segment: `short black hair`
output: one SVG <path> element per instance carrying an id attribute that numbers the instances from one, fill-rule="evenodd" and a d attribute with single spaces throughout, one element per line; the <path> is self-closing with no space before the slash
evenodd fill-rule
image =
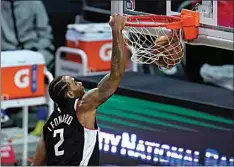
<path id="1" fill-rule="evenodd" d="M 64 101 L 66 97 L 65 97 L 68 90 L 68 84 L 66 80 L 64 78 L 66 77 L 62 76 L 59 76 L 55 78 L 49 85 L 49 94 L 52 100 L 59 105 L 60 104 Z"/>

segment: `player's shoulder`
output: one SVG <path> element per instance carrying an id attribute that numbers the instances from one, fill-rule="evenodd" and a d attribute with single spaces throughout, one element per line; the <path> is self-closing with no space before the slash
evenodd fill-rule
<path id="1" fill-rule="evenodd" d="M 44 125 L 45 126 L 57 116 L 57 112 L 58 112 L 56 108 L 55 109 L 49 116 L 47 120 Z"/>
<path id="2" fill-rule="evenodd" d="M 93 98 L 96 97 L 98 93 L 99 93 L 98 88 L 94 88 L 86 92 L 85 93 L 82 97 L 81 99 L 80 97 L 80 102 L 83 103 L 90 101 L 92 101 L 97 98 Z"/>

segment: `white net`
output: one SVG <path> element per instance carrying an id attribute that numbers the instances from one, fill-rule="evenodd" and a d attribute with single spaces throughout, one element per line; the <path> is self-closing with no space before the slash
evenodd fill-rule
<path id="1" fill-rule="evenodd" d="M 183 56 L 182 30 L 183 29 L 172 30 L 174 29 L 167 29 L 163 27 L 136 27 L 126 26 L 123 32 L 124 37 L 127 38 L 126 43 L 132 52 L 131 60 L 136 63 L 145 64 L 150 64 L 154 63 L 160 67 L 163 67 L 167 69 L 170 69 L 176 65 L 182 60 Z"/>

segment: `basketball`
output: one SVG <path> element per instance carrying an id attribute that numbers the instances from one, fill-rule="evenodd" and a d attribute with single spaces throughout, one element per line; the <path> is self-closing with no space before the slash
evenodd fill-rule
<path id="1" fill-rule="evenodd" d="M 157 65 L 165 68 L 170 69 L 180 62 L 183 57 L 183 50 L 182 45 L 178 38 L 176 38 L 172 36 L 160 36 L 155 42 L 154 50 L 152 53 L 155 55 L 159 56 L 159 59 L 154 62 Z"/>

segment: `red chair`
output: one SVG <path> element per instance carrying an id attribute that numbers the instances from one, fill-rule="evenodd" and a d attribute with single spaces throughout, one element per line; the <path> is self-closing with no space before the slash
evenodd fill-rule
<path id="1" fill-rule="evenodd" d="M 13 165 L 17 166 L 17 162 L 14 150 L 12 146 L 12 141 L 10 140 L 8 140 L 8 143 L 4 144 L 1 145 L 1 165 Z"/>

